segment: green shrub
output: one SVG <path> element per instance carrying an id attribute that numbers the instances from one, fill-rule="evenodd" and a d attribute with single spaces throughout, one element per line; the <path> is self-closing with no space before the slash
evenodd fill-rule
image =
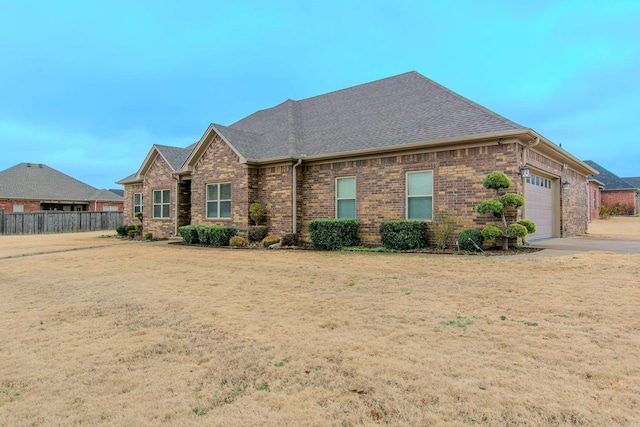
<path id="1" fill-rule="evenodd" d="M 233 236 L 229 241 L 229 246 L 234 247 L 246 247 L 250 244 L 249 243 L 246 239 L 240 236 Z"/>
<path id="2" fill-rule="evenodd" d="M 209 230 L 209 226 L 200 225 L 196 225 L 195 230 L 198 236 L 199 243 L 201 244 L 208 245 L 211 243 L 210 239 Z"/>
<path id="3" fill-rule="evenodd" d="M 298 235 L 296 234 L 288 234 L 284 235 L 281 241 L 283 246 L 297 246 L 298 244 Z"/>
<path id="4" fill-rule="evenodd" d="M 183 239 L 183 242 L 187 244 L 199 244 L 199 239 L 197 230 L 197 226 L 193 225 L 188 225 L 186 226 L 179 227 L 179 232 Z"/>
<path id="5" fill-rule="evenodd" d="M 518 220 L 518 224 L 523 225 L 527 230 L 528 234 L 532 234 L 535 233 L 537 228 L 535 223 L 532 221 L 524 219 L 519 221 Z"/>
<path id="6" fill-rule="evenodd" d="M 153 240 L 153 234 L 149 232 L 144 234 L 144 240 L 149 241 Z"/>
<path id="7" fill-rule="evenodd" d="M 610 210 L 607 206 L 603 205 L 601 205 L 599 209 L 599 215 L 600 219 L 605 219 L 603 220 L 609 219 L 611 215 L 611 211 Z"/>
<path id="8" fill-rule="evenodd" d="M 218 226 L 210 226 L 205 228 L 205 233 L 207 237 L 207 244 L 218 247 L 223 246 L 228 246 L 231 238 L 237 235 L 237 229 L 232 227 Z"/>
<path id="9" fill-rule="evenodd" d="M 310 238 L 313 243 L 315 248 L 326 250 L 338 250 L 343 247 L 359 245 L 358 232 L 359 222 L 354 219 L 326 219 L 324 220 L 316 220 L 310 221 L 308 227 L 310 234 Z"/>
<path id="10" fill-rule="evenodd" d="M 520 195 L 513 193 L 506 193 L 508 194 L 504 194 L 500 199 L 500 202 L 506 207 L 519 207 L 523 206 L 525 202 L 524 198 Z"/>
<path id="11" fill-rule="evenodd" d="M 266 211 L 264 207 L 259 203 L 252 203 L 250 206 L 249 211 L 249 215 L 250 219 L 255 222 L 256 227 L 266 216 Z"/>
<path id="12" fill-rule="evenodd" d="M 630 216 L 634 215 L 634 206 L 633 204 L 623 205 L 619 203 L 616 203 L 612 206 L 608 207 L 609 211 L 610 211 L 610 215 L 615 216 Z"/>
<path id="13" fill-rule="evenodd" d="M 496 216 L 500 216 L 504 209 L 504 205 L 498 200 L 494 199 L 490 199 L 480 203 L 480 204 L 476 206 L 476 212 L 482 215 L 485 214 L 490 213 Z"/>
<path id="14" fill-rule="evenodd" d="M 493 225 L 489 225 L 489 226 L 484 227 L 481 232 L 485 240 L 491 241 L 501 237 L 503 237 L 503 230 L 498 227 Z"/>
<path id="15" fill-rule="evenodd" d="M 127 227 L 126 225 L 122 225 L 117 227 L 116 226 L 116 231 L 117 235 L 124 236 L 128 235 L 127 234 Z"/>
<path id="16" fill-rule="evenodd" d="M 137 237 L 138 234 L 136 230 L 134 229 L 132 229 L 128 231 L 128 237 L 132 238 L 132 239 Z"/>
<path id="17" fill-rule="evenodd" d="M 256 242 L 261 242 L 267 235 L 268 231 L 268 227 L 264 226 L 250 226 L 248 229 L 248 235 L 250 240 Z"/>
<path id="18" fill-rule="evenodd" d="M 483 182 L 483 186 L 488 189 L 496 189 L 494 190 L 509 188 L 512 183 L 510 179 L 502 172 L 493 172 L 486 176 Z"/>
<path id="19" fill-rule="evenodd" d="M 408 250 L 426 247 L 428 243 L 427 233 L 428 229 L 428 225 L 425 221 L 405 220 L 399 221 L 388 221 L 380 223 L 380 233 L 383 246 L 390 249 L 403 250 Z"/>
<path id="20" fill-rule="evenodd" d="M 281 240 L 279 236 L 275 236 L 271 235 L 264 238 L 261 243 L 264 247 L 267 247 L 273 244 L 279 243 Z"/>
<path id="21" fill-rule="evenodd" d="M 458 246 L 460 250 L 468 251 L 473 252 L 479 250 L 475 247 L 474 242 L 481 248 L 484 241 L 484 237 L 481 231 L 476 229 L 465 229 L 458 234 Z"/>
<path id="22" fill-rule="evenodd" d="M 513 223 L 515 224 L 510 224 L 507 229 L 507 232 L 508 236 L 513 238 L 520 237 L 525 237 L 528 233 L 527 229 L 524 225 L 517 223 Z"/>

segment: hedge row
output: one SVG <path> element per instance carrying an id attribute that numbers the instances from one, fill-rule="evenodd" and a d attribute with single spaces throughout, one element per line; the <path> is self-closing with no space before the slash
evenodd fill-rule
<path id="1" fill-rule="evenodd" d="M 326 219 L 324 220 L 314 220 L 310 221 L 308 227 L 310 234 L 310 238 L 313 243 L 315 248 L 326 250 L 338 250 L 344 247 L 356 246 L 359 244 L 358 231 L 359 224 L 357 220 L 353 219 Z"/>
<path id="2" fill-rule="evenodd" d="M 237 229 L 232 227 L 216 226 L 192 225 L 179 227 L 179 231 L 185 243 L 190 244 L 201 244 L 215 246 L 228 246 L 231 238 L 237 235 Z"/>
<path id="3" fill-rule="evenodd" d="M 390 249 L 401 250 L 409 250 L 423 248 L 428 245 L 428 239 L 427 235 L 428 225 L 425 221 L 408 220 L 403 221 L 389 221 L 380 223 L 380 233 L 383 246 Z"/>

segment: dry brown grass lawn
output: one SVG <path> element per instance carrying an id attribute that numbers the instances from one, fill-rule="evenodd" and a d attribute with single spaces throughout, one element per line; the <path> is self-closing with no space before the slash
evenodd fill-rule
<path id="1" fill-rule="evenodd" d="M 640 322 L 638 318 L 640 255 L 589 253 L 551 258 L 458 256 L 205 249 L 138 243 L 107 245 L 93 237 L 96 248 L 0 259 L 0 426 L 83 425 L 136 426 L 177 425 L 255 426 L 456 425 L 534 426 L 551 425 L 626 426 L 640 424 Z M 0 237 L 0 253 L 16 238 Z"/>

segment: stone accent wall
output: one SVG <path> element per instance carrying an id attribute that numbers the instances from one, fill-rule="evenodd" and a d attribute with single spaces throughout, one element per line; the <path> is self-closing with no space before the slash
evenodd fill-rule
<path id="1" fill-rule="evenodd" d="M 165 238 L 175 234 L 175 219 L 176 181 L 172 176 L 172 169 L 160 155 L 158 154 L 144 177 L 143 206 L 143 233 L 151 232 L 155 238 Z M 170 214 L 169 218 L 153 218 L 153 190 L 170 190 Z M 129 203 L 133 203 L 133 195 L 131 195 L 131 199 Z M 138 223 L 134 218 L 133 224 Z"/>
<path id="2" fill-rule="evenodd" d="M 133 217 L 133 211 L 134 193 L 144 193 L 143 187 L 143 183 L 137 183 L 135 184 L 128 184 L 124 185 L 124 216 L 123 223 L 126 225 L 131 225 L 139 223 L 137 219 Z M 144 205 L 142 210 L 145 211 Z M 144 202 L 144 194 L 143 196 L 143 204 Z"/>
<path id="3" fill-rule="evenodd" d="M 475 213 L 475 206 L 481 201 L 495 196 L 495 192 L 484 188 L 482 184 L 485 175 L 495 171 L 503 171 L 515 182 L 510 191 L 521 192 L 516 155 L 517 151 L 515 143 L 414 154 L 400 155 L 340 162 L 303 165 L 299 186 L 299 210 L 301 219 L 298 231 L 303 239 L 308 238 L 307 226 L 309 221 L 316 219 L 335 218 L 335 178 L 356 176 L 356 215 L 360 223 L 360 236 L 363 244 L 379 245 L 379 226 L 382 221 L 406 219 L 406 173 L 413 171 L 433 171 L 434 183 L 433 206 L 435 218 L 444 213 L 457 216 L 460 230 L 464 228 L 477 228 L 489 222 L 495 222 L 495 218 L 481 217 Z"/>
<path id="4" fill-rule="evenodd" d="M 216 135 L 195 166 L 191 181 L 191 224 L 214 225 L 220 225 L 236 227 L 240 235 L 246 236 L 247 229 L 249 222 L 248 216 L 249 202 L 249 181 L 250 169 L 239 163 L 238 155 Z M 206 184 L 231 183 L 231 219 L 206 219 Z"/>
<path id="5" fill-rule="evenodd" d="M 26 200 L 15 200 L 9 199 L 11 200 L 4 200 L 0 201 L 0 209 L 4 209 L 6 213 L 10 213 L 14 212 L 14 205 L 23 205 L 23 212 L 35 212 L 40 211 L 40 201 Z"/>

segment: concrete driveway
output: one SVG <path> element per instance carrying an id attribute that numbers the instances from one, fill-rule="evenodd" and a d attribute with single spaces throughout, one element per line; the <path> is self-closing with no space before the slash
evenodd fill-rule
<path id="1" fill-rule="evenodd" d="M 640 239 L 629 239 L 577 236 L 578 237 L 558 238 L 542 240 L 532 242 L 531 247 L 544 248 L 545 250 L 526 255 L 531 257 L 546 256 L 558 256 L 571 254 L 588 251 L 596 251 L 611 252 L 629 254 L 640 254 Z"/>

